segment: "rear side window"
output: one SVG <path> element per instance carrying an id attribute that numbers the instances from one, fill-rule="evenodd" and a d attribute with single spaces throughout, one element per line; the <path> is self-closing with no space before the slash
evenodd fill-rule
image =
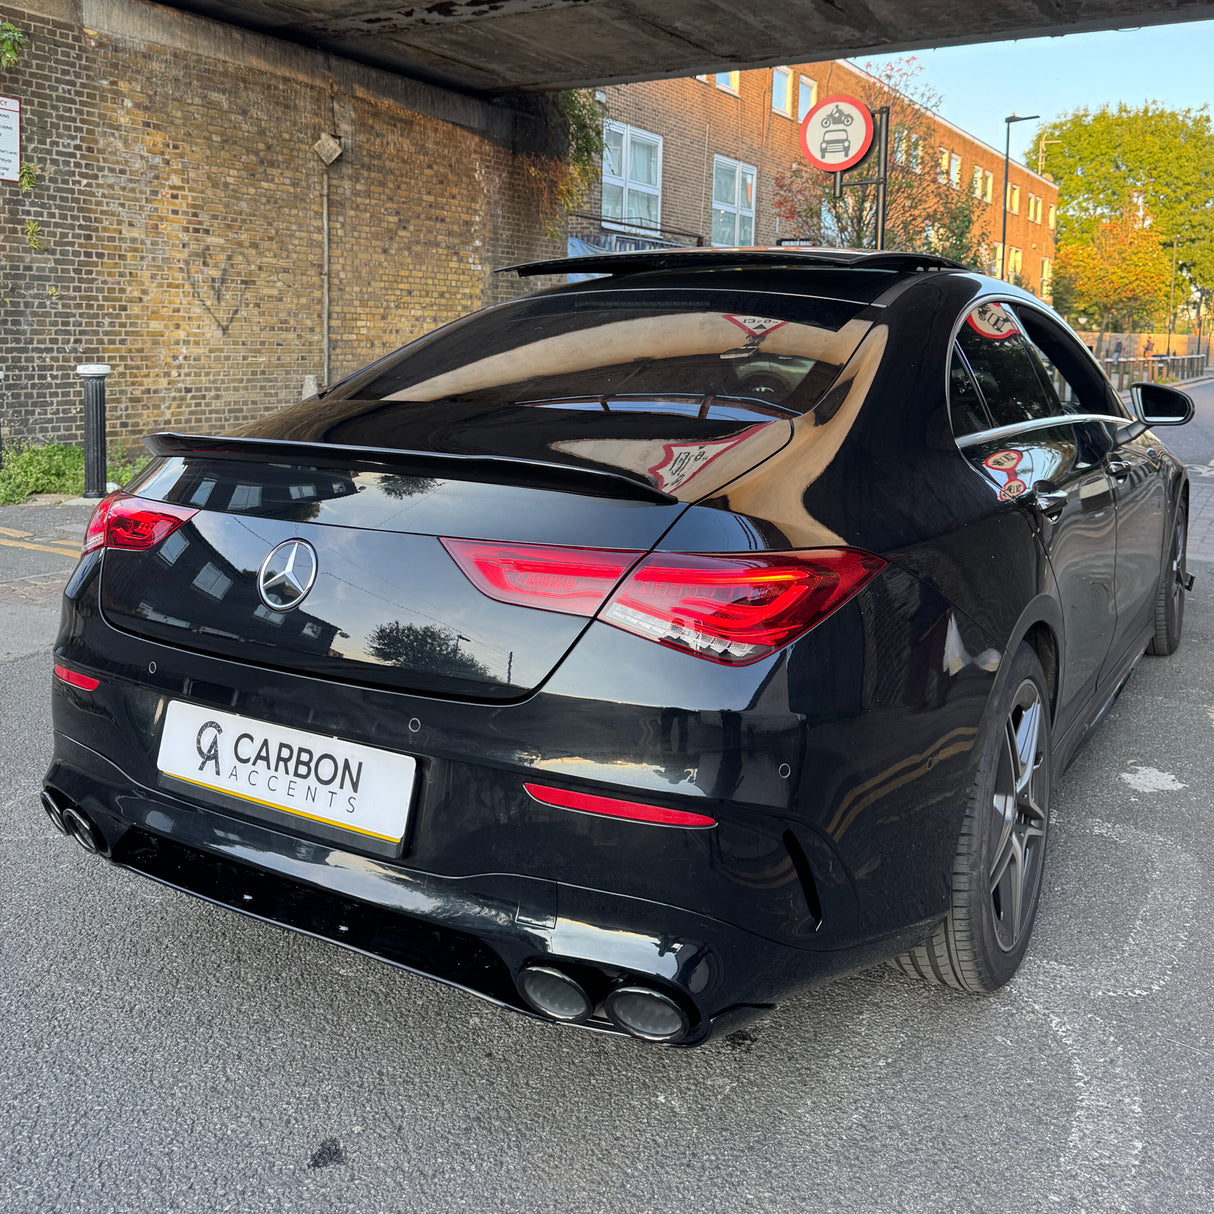
<path id="1" fill-rule="evenodd" d="M 469 316 L 401 350 L 335 388 L 331 399 L 391 400 L 596 411 L 674 413 L 716 417 L 758 412 L 805 413 L 813 408 L 870 327 L 872 312 L 862 303 L 787 295 L 713 290 L 597 290 L 523 300 Z"/>
<path id="2" fill-rule="evenodd" d="M 970 372 L 959 350 L 954 346 L 950 367 L 950 384 L 949 393 L 950 413 L 954 436 L 959 437 L 988 429 L 992 426 Z"/>
<path id="3" fill-rule="evenodd" d="M 997 304 L 988 302 L 979 305 L 968 314 L 959 331 L 957 341 L 967 360 L 995 427 L 1007 426 L 1062 415 L 1063 411 L 1056 395 L 1047 390 L 1029 345 L 1012 313 Z"/>

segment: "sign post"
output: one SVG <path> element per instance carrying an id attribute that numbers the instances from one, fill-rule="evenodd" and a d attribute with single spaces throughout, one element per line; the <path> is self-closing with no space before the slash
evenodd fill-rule
<path id="1" fill-rule="evenodd" d="M 875 244 L 878 251 L 885 248 L 886 195 L 888 168 L 888 141 L 889 107 L 882 107 L 873 113 L 858 99 L 844 95 L 831 95 L 813 106 L 802 121 L 800 132 L 801 147 L 806 159 L 814 166 L 833 175 L 833 198 L 842 199 L 844 187 L 875 185 L 877 192 Z M 877 149 L 877 176 L 867 180 L 843 182 L 843 173 L 867 159 L 875 140 Z"/>

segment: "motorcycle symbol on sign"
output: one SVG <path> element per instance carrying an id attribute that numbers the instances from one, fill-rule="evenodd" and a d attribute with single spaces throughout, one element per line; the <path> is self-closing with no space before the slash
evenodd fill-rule
<path id="1" fill-rule="evenodd" d="M 840 105 L 836 103 L 833 109 L 821 117 L 821 126 L 828 127 L 841 125 L 849 128 L 853 121 L 853 115 L 843 110 Z"/>

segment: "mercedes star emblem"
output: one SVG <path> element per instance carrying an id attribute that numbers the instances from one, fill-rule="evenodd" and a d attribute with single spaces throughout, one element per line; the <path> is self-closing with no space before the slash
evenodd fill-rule
<path id="1" fill-rule="evenodd" d="M 318 563 L 315 551 L 305 540 L 293 539 L 277 545 L 268 555 L 260 567 L 257 578 L 258 594 L 263 604 L 274 612 L 285 612 L 299 606 L 313 586 L 317 573 Z"/>

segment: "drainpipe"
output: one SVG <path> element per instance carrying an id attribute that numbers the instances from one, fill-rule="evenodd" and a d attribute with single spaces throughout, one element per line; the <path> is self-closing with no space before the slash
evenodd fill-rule
<path id="1" fill-rule="evenodd" d="M 329 196 L 330 178 L 327 164 L 322 171 L 322 367 L 322 383 L 326 388 L 330 382 L 330 235 Z"/>
<path id="2" fill-rule="evenodd" d="M 322 386 L 328 388 L 330 380 L 330 177 L 329 168 L 343 152 L 339 138 L 324 133 L 313 145 L 313 149 L 324 164 L 321 187 L 322 221 Z"/>

